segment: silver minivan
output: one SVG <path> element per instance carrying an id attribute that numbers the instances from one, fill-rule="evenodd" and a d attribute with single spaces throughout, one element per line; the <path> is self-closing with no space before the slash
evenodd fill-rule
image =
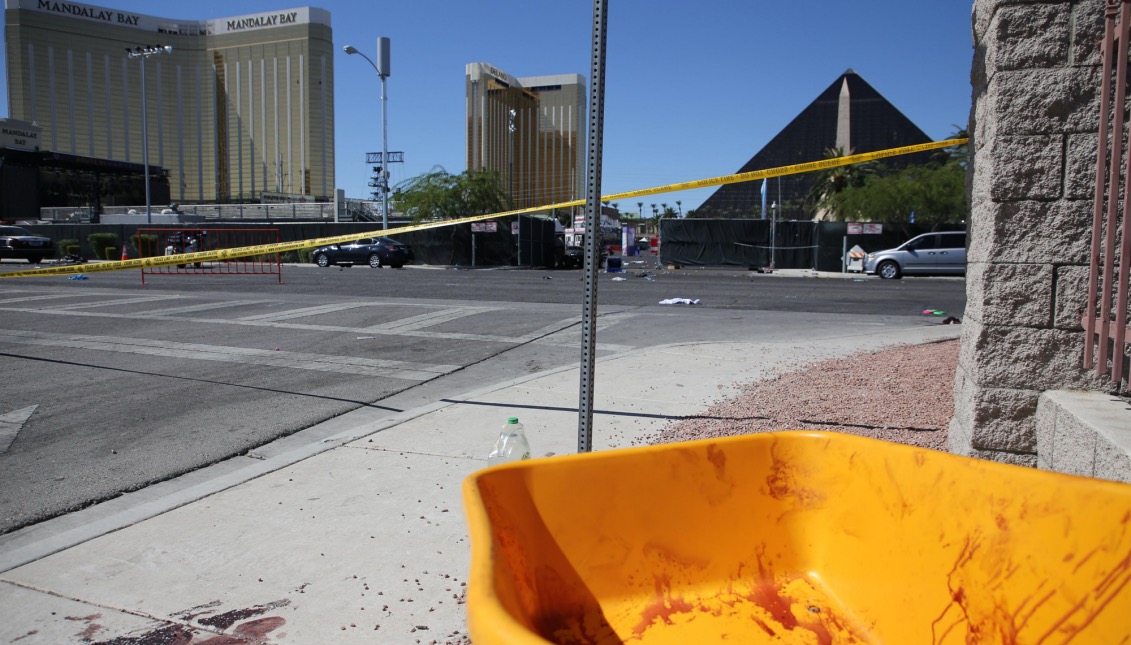
<path id="1" fill-rule="evenodd" d="M 897 248 L 866 254 L 864 266 L 865 273 L 878 275 L 884 279 L 898 279 L 905 275 L 964 275 L 966 268 L 966 231 L 929 233 L 917 236 Z"/>

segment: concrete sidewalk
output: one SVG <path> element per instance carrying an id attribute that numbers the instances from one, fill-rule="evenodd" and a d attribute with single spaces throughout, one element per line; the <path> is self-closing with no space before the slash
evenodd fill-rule
<path id="1" fill-rule="evenodd" d="M 241 643 L 466 643 L 464 592 L 468 567 L 468 545 L 460 494 L 461 480 L 486 465 L 487 454 L 507 417 L 518 416 L 525 426 L 535 457 L 576 452 L 579 373 L 576 365 L 505 382 L 358 427 L 345 428 L 314 443 L 279 442 L 228 468 L 193 474 L 0 537 L 0 643 L 226 644 Z M 598 450 L 627 447 L 677 418 L 697 414 L 737 385 L 789 371 L 809 362 L 904 343 L 917 343 L 958 337 L 957 326 L 923 325 L 878 335 L 848 329 L 838 338 L 794 343 L 723 343 L 674 345 L 600 359 L 595 380 L 594 446 Z"/>

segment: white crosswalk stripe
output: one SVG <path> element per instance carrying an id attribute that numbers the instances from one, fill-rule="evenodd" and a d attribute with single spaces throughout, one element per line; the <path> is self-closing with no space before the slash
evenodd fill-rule
<path id="1" fill-rule="evenodd" d="M 130 304 L 158 302 L 159 301 L 181 299 L 181 296 L 144 296 L 132 298 L 103 300 L 93 302 L 86 302 L 67 305 L 51 306 L 46 309 L 57 311 L 69 311 L 81 309 L 86 309 L 106 307 L 115 307 Z"/>
<path id="2" fill-rule="evenodd" d="M 576 317 L 563 318 L 523 334 L 468 333 L 455 331 L 433 331 L 428 328 L 464 318 L 506 309 L 501 307 L 479 306 L 457 306 L 398 302 L 395 306 L 425 308 L 435 310 L 369 326 L 353 326 L 312 323 L 288 322 L 295 319 L 316 316 L 331 316 L 335 312 L 366 307 L 385 307 L 386 303 L 364 302 L 333 303 L 233 318 L 198 317 L 194 314 L 242 306 L 252 306 L 276 302 L 269 300 L 236 300 L 160 308 L 141 312 L 89 311 L 109 306 L 160 301 L 172 298 L 187 302 L 192 300 L 183 296 L 152 296 L 44 307 L 21 306 L 39 299 L 93 295 L 85 293 L 44 296 L 28 296 L 0 301 L 0 311 L 5 311 L 77 317 L 171 320 L 210 325 L 228 325 L 282 329 L 353 333 L 361 335 L 368 335 L 498 343 L 513 345 L 531 342 L 552 345 L 576 345 L 580 331 Z M 599 316 L 597 323 L 598 330 L 629 321 L 634 313 L 618 313 Z M 599 343 L 598 348 L 604 351 L 630 351 L 634 346 Z"/>
<path id="3" fill-rule="evenodd" d="M 163 356 L 184 359 L 249 364 L 282 368 L 369 375 L 410 380 L 427 380 L 459 369 L 458 365 L 430 364 L 349 356 L 344 356 L 211 345 L 132 338 L 53 333 L 19 330 L 0 330 L 0 342 L 157 356 Z"/>
<path id="4" fill-rule="evenodd" d="M 394 321 L 366 328 L 366 331 L 394 333 L 417 330 L 466 317 L 497 310 L 497 308 L 483 307 L 459 307 L 461 308 L 450 309 L 411 316 Z"/>
<path id="5" fill-rule="evenodd" d="M 52 295 L 43 295 L 8 298 L 0 299 L 0 306 L 5 305 L 54 299 L 65 298 L 73 298 L 74 294 L 56 294 Z"/>
<path id="6" fill-rule="evenodd" d="M 269 300 L 242 300 L 238 301 L 214 302 L 178 307 L 163 308 L 149 312 L 142 312 L 135 315 L 140 316 L 173 316 L 232 307 L 255 305 L 270 302 Z"/>
<path id="7" fill-rule="evenodd" d="M 265 322 L 286 320 L 324 314 L 372 305 L 365 303 L 336 303 L 289 310 L 285 311 L 241 317 L 239 321 L 260 321 Z"/>
<path id="8" fill-rule="evenodd" d="M 0 453 L 4 453 L 15 439 L 25 423 L 37 409 L 39 405 L 34 405 L 4 414 L 0 414 Z"/>

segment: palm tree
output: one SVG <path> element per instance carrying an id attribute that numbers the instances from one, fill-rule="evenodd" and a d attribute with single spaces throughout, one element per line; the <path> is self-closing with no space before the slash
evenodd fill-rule
<path id="1" fill-rule="evenodd" d="M 682 201 L 680 200 L 676 200 L 675 202 L 679 210 L 679 217 L 683 219 L 682 205 Z"/>
<path id="2" fill-rule="evenodd" d="M 936 166 L 942 166 L 950 162 L 955 162 L 961 167 L 965 169 L 967 165 L 968 159 L 967 144 L 960 145 L 935 151 L 931 153 L 930 164 Z M 947 139 L 956 139 L 969 138 L 969 134 L 967 130 L 958 126 L 954 126 L 956 129 Z"/>
<path id="3" fill-rule="evenodd" d="M 877 162 L 863 162 L 855 164 L 833 167 L 815 172 L 816 178 L 805 199 L 805 205 L 814 211 L 814 220 L 837 220 L 841 218 L 835 197 L 847 188 L 862 186 L 867 177 L 876 175 L 879 169 Z M 825 149 L 824 159 L 833 159 L 853 154 L 853 149 L 846 151 L 840 147 Z"/>

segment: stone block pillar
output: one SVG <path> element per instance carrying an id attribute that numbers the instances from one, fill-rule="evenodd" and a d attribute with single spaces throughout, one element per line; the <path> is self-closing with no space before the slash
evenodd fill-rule
<path id="1" fill-rule="evenodd" d="M 972 17 L 974 52 L 972 69 L 971 162 L 967 177 L 970 205 L 967 300 L 955 387 L 955 415 L 949 428 L 951 452 L 1019 464 L 1036 465 L 1037 438 L 1035 418 L 1039 394 L 1044 390 L 1081 389 L 1108 391 L 1113 387 L 1082 367 L 1084 340 L 1081 316 L 1085 308 L 1098 128 L 1101 61 L 1099 45 L 1103 32 L 1105 1 L 1021 2 L 1014 0 L 975 0 Z"/>

